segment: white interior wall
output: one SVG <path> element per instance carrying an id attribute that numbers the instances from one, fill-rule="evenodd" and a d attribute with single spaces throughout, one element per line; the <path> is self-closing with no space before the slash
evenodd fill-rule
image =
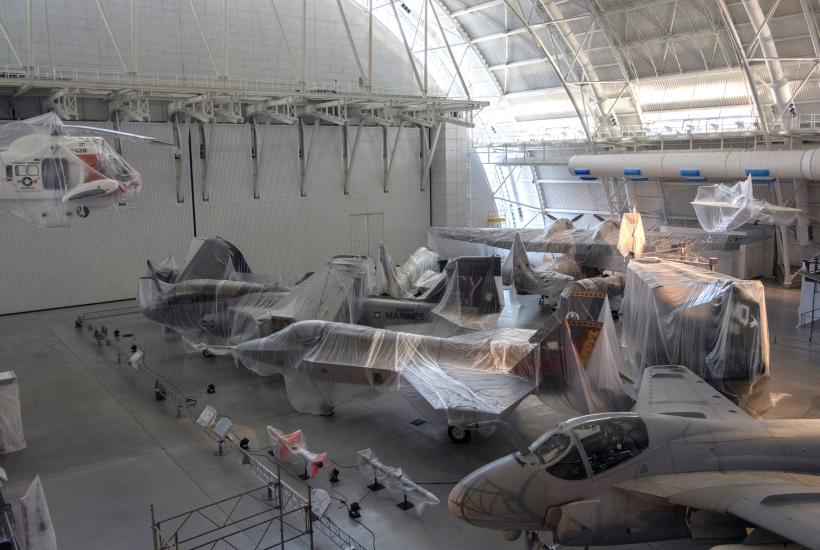
<path id="1" fill-rule="evenodd" d="M 288 281 L 305 272 L 318 269 L 333 255 L 352 252 L 350 214 L 384 213 L 384 238 L 395 261 L 401 261 L 425 241 L 429 218 L 429 193 L 420 191 L 418 133 L 404 133 L 391 175 L 390 193 L 383 193 L 380 128 L 365 128 L 355 166 L 350 195 L 343 194 L 340 128 L 320 127 L 314 142 L 315 152 L 309 164 L 306 199 L 299 196 L 295 128 L 280 126 L 263 127 L 263 141 L 260 146 L 262 193 L 260 201 L 253 199 L 250 163 L 250 130 L 248 125 L 215 125 L 208 151 L 210 202 L 202 203 L 197 131 L 192 133 L 195 204 L 192 200 L 187 151 L 187 128 L 182 128 L 184 203 L 177 203 L 175 165 L 171 151 L 123 141 L 123 157 L 144 175 L 144 189 L 136 201 L 116 210 L 99 210 L 65 228 L 42 229 L 13 216 L 0 216 L 0 314 L 131 298 L 135 297 L 137 278 L 145 272 L 145 259 L 183 258 L 193 234 L 192 205 L 196 211 L 199 236 L 220 235 L 240 246 L 256 272 L 282 275 Z M 172 141 L 171 126 L 167 123 L 133 123 L 123 129 Z M 313 128 L 305 128 L 305 142 L 309 144 Z"/>
<path id="2" fill-rule="evenodd" d="M 225 67 L 223 41 L 223 1 L 193 0 L 210 50 L 209 56 L 188 1 L 138 0 L 137 5 L 137 72 L 221 77 Z M 291 65 L 286 54 L 285 40 L 276 22 L 270 0 L 231 0 L 228 4 L 228 40 L 227 73 L 229 77 L 296 82 L 302 80 L 302 0 L 274 0 L 297 71 Z M 94 0 L 32 0 L 34 32 L 32 65 L 109 70 L 124 72 Z M 336 82 L 357 86 L 359 71 L 338 12 L 336 0 L 308 0 L 305 81 L 330 85 Z M 374 25 L 373 86 L 406 92 L 417 88 L 403 45 L 377 21 Z M 131 0 L 101 0 L 124 60 L 131 71 Z M 24 64 L 29 63 L 26 47 L 26 0 L 0 0 L 0 12 L 11 39 Z M 357 4 L 344 0 L 343 5 L 359 56 L 367 70 L 367 15 Z M 17 64 L 9 48 L 0 47 L 0 64 Z"/>
<path id="3" fill-rule="evenodd" d="M 390 176 L 389 193 L 383 191 L 381 128 L 364 128 L 352 173 L 349 196 L 344 194 L 341 128 L 331 126 L 305 126 L 304 139 L 306 150 L 313 143 L 314 152 L 305 151 L 308 161 L 305 190 L 307 198 L 300 197 L 296 128 L 287 126 L 259 126 L 261 199 L 253 200 L 250 155 L 251 134 L 248 125 L 216 125 L 208 151 L 211 159 L 208 169 L 209 201 L 202 202 L 201 165 L 195 157 L 194 165 L 197 223 L 198 234 L 204 236 L 221 235 L 242 249 L 254 270 L 282 276 L 284 281 L 292 281 L 308 271 L 316 270 L 334 255 L 356 253 L 352 245 L 356 226 L 351 227 L 351 215 L 384 214 L 383 238 L 394 260 L 400 261 L 426 242 L 426 231 L 429 224 L 429 193 L 420 191 L 419 172 L 419 141 L 417 132 L 403 132 Z M 192 133 L 193 150 L 199 150 L 199 135 Z M 388 142 L 392 146 L 397 129 L 389 128 Z M 371 242 L 367 248 L 372 254 L 378 242 Z M 354 140 L 355 129 L 350 130 L 350 142 Z M 378 239 L 377 230 L 370 240 Z"/>
<path id="4" fill-rule="evenodd" d="M 42 229 L 13 215 L 0 215 L 0 314 L 128 298 L 135 295 L 138 276 L 144 273 L 145 260 L 167 254 L 184 255 L 192 234 L 189 185 L 185 190 L 185 204 L 177 203 L 173 154 L 167 149 L 159 149 L 140 144 L 123 142 L 123 157 L 142 172 L 145 185 L 137 200 L 123 208 L 93 211 L 87 219 L 75 219 L 69 227 Z M 171 141 L 171 129 L 169 124 L 140 125 L 138 130 L 167 141 Z M 185 157 L 182 166 L 189 166 Z"/>

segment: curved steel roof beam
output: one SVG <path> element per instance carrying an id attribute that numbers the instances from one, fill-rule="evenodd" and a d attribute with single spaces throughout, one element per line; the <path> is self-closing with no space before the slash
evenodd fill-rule
<path id="1" fill-rule="evenodd" d="M 556 59 L 546 46 L 541 38 L 537 33 L 530 25 L 527 19 L 513 4 L 512 0 L 503 0 L 508 8 L 528 31 L 530 35 L 544 55 L 555 72 L 575 110 L 584 130 L 588 143 L 593 144 L 594 140 L 594 136 L 590 130 L 587 119 L 587 113 L 582 109 L 564 77 Z"/>

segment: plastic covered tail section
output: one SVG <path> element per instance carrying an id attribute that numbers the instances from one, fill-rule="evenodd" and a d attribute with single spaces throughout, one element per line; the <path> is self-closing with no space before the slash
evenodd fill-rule
<path id="1" fill-rule="evenodd" d="M 756 222 L 761 222 L 779 225 L 786 225 L 794 222 L 801 209 L 782 207 L 755 198 L 753 192 L 753 179 L 751 173 L 747 179 L 730 186 L 720 184 L 698 187 L 696 198 L 692 204 L 701 227 L 708 232 L 722 232 L 736 229 L 747 223 Z"/>
<path id="2" fill-rule="evenodd" d="M 626 278 L 626 298 L 622 310 L 624 330 L 622 336 L 633 378 L 639 383 L 645 368 L 660 364 L 684 365 L 751 413 L 761 414 L 772 405 L 768 391 L 769 371 L 769 343 L 764 288 L 760 281 L 741 280 L 695 266 L 656 258 L 645 258 L 630 262 Z"/>
<path id="3" fill-rule="evenodd" d="M 194 239 L 189 250 L 188 260 L 179 273 L 176 280 L 181 281 L 196 279 L 225 280 L 245 280 L 245 276 L 252 273 L 251 269 L 243 254 L 235 245 L 220 237 L 214 237 L 205 239 Z"/>
<path id="4" fill-rule="evenodd" d="M 501 259 L 497 256 L 488 256 L 484 257 L 461 257 L 449 261 L 444 270 L 445 278 L 438 292 L 432 294 L 427 298 L 432 301 L 438 299 L 438 305 L 432 310 L 435 314 L 459 326 L 476 330 L 485 330 L 494 327 L 504 305 L 503 287 L 501 281 Z"/>
<path id="5" fill-rule="evenodd" d="M 408 259 L 400 267 L 395 267 L 384 243 L 380 241 L 378 251 L 378 257 L 376 263 L 376 275 L 377 287 L 380 294 L 385 294 L 394 298 L 406 298 L 415 297 L 428 290 L 430 282 L 435 280 L 434 276 L 438 273 L 439 255 L 425 247 L 421 247 L 414 251 Z"/>
<path id="6" fill-rule="evenodd" d="M 512 274 L 512 284 L 516 293 L 521 294 L 534 294 L 543 296 L 549 299 L 552 304 L 556 303 L 564 288 L 582 274 L 582 271 L 571 256 L 566 255 L 558 257 L 547 263 L 537 267 L 531 266 L 526 250 L 520 236 L 516 234 L 511 252 Z"/>
<path id="7" fill-rule="evenodd" d="M 530 342 L 537 346 L 533 353 L 537 358 L 539 373 L 537 395 L 544 403 L 553 408 L 573 413 L 589 414 L 599 412 L 629 410 L 634 402 L 625 389 L 621 375 L 624 365 L 606 295 L 588 292 L 574 296 L 564 301 L 562 305 L 531 338 Z"/>
<path id="8" fill-rule="evenodd" d="M 72 218 L 88 216 L 93 209 L 112 207 L 137 197 L 142 185 L 141 176 L 110 146 L 101 132 L 91 128 L 74 128 L 67 126 L 52 112 L 25 120 L 0 125 L 0 211 L 8 211 L 41 227 L 65 226 Z M 131 134 L 109 131 L 105 136 L 127 139 L 147 139 Z"/>

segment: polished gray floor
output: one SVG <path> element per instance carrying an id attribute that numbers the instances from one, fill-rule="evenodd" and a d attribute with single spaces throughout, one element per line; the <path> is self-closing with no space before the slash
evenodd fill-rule
<path id="1" fill-rule="evenodd" d="M 335 498 L 328 514 L 368 548 L 521 548 L 521 542 L 506 543 L 495 533 L 460 524 L 448 516 L 445 500 L 453 482 L 486 462 L 510 452 L 510 446 L 502 434 L 475 438 L 468 446 L 451 445 L 443 428 L 434 424 L 412 425 L 417 415 L 395 392 L 340 407 L 332 418 L 295 414 L 288 404 L 281 378 L 259 378 L 224 357 L 206 359 L 198 354 L 185 354 L 179 341 L 163 338 L 157 327 L 137 314 L 92 321 L 135 336 L 114 340 L 111 347 L 98 347 L 87 330 L 73 327 L 76 313 L 123 307 L 119 304 L 0 317 L 1 370 L 14 370 L 19 377 L 28 449 L 0 458 L 10 480 L 6 493 L 10 500 L 17 499 L 35 474 L 42 477 L 61 549 L 142 549 L 151 547 L 149 506 L 153 504 L 159 517 L 167 517 L 259 486 L 259 482 L 233 456 L 215 457 L 215 443 L 188 419 L 178 419 L 172 406 L 154 400 L 151 386 L 117 361 L 117 352 L 126 354 L 133 340 L 146 350 L 148 364 L 178 385 L 185 393 L 231 417 L 237 431 L 250 437 L 252 449 L 266 448 L 265 425 L 273 425 L 284 430 L 303 429 L 313 450 L 328 452 L 341 472 L 341 482 L 331 487 L 324 472 L 310 484 L 332 490 Z M 798 291 L 767 286 L 773 388 L 778 403 L 766 416 L 779 418 L 820 417 L 820 346 L 810 349 L 807 329 L 795 329 Z M 440 498 L 443 504 L 426 509 L 422 516 L 396 508 L 394 495 L 368 492 L 365 481 L 354 468 L 356 451 L 370 447 L 384 463 L 399 466 Z M 512 417 L 512 422 L 527 439 L 533 439 L 563 418 L 530 397 Z M 500 324 L 536 327 L 545 314 L 528 298 L 520 309 L 505 312 Z M 341 501 L 362 503 L 361 524 L 349 519 Z M 683 548 L 682 543 L 663 543 L 652 548 Z M 317 537 L 318 548 L 334 548 L 326 539 Z M 210 382 L 217 386 L 215 395 L 203 392 Z"/>

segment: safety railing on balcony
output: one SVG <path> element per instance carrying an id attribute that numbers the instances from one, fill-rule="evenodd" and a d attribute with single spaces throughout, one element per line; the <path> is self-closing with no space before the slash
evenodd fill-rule
<path id="1" fill-rule="evenodd" d="M 26 67 L 18 65 L 0 65 L 0 85 L 13 86 L 22 82 L 38 81 L 51 86 L 62 85 L 66 87 L 113 86 L 151 88 L 161 88 L 269 96 L 274 96 L 303 93 L 320 94 L 408 97 L 416 98 L 421 97 L 418 93 L 399 88 L 379 86 L 362 86 L 357 83 L 337 80 L 325 81 L 298 82 L 283 80 L 172 73 L 142 72 L 132 73 L 114 69 L 74 68 L 43 66 Z M 429 99 L 451 100 L 466 99 L 455 91 L 450 96 L 428 95 Z"/>

